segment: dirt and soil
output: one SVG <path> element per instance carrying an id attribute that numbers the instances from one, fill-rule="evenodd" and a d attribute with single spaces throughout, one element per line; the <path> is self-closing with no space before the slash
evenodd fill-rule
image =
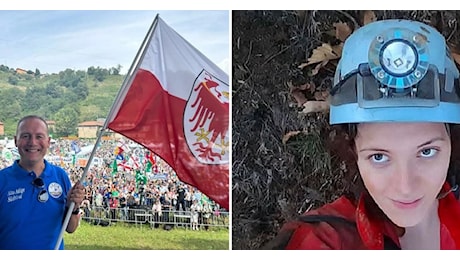
<path id="1" fill-rule="evenodd" d="M 325 143 L 332 133 L 328 123 L 328 110 L 323 106 L 333 81 L 334 71 L 340 55 L 340 45 L 349 33 L 371 21 L 396 18 L 422 21 L 435 27 L 445 36 L 456 59 L 458 54 L 460 33 L 458 27 L 460 12 L 454 11 L 232 11 L 232 54 L 233 58 L 232 105 L 232 249 L 258 249 L 272 239 L 284 222 L 309 209 L 316 208 L 337 198 L 349 190 L 350 184 L 343 180 L 344 169 L 339 162 L 326 151 Z"/>

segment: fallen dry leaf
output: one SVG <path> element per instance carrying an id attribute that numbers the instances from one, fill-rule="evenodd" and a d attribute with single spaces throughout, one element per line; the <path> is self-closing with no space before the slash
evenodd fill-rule
<path id="1" fill-rule="evenodd" d="M 377 18 L 374 12 L 370 10 L 366 10 L 365 12 L 364 10 L 363 19 L 363 25 L 366 25 L 377 20 Z"/>
<path id="2" fill-rule="evenodd" d="M 303 104 L 304 108 L 301 112 L 302 113 L 306 114 L 316 112 L 321 112 L 328 111 L 329 109 L 329 102 L 325 101 L 307 101 L 307 102 Z"/>
<path id="3" fill-rule="evenodd" d="M 314 86 L 313 82 L 312 84 L 310 83 L 307 83 L 303 84 L 297 87 L 298 89 L 303 90 L 308 90 L 310 89 L 313 84 Z M 292 83 L 291 84 L 292 86 Z"/>
<path id="4" fill-rule="evenodd" d="M 459 65 L 460 65 L 460 54 L 455 53 L 451 53 L 452 56 L 455 62 Z"/>
<path id="5" fill-rule="evenodd" d="M 291 82 L 293 81 L 289 81 L 286 83 L 290 90 L 291 91 L 295 90 L 293 89 L 304 90 L 308 90 L 315 86 L 314 82 L 302 84 L 303 85 L 295 85 Z"/>
<path id="6" fill-rule="evenodd" d="M 328 64 L 329 60 L 326 60 L 322 61 L 323 62 L 317 64 L 313 70 L 311 72 L 311 76 L 314 76 L 318 74 L 320 69 L 324 67 Z"/>
<path id="7" fill-rule="evenodd" d="M 295 99 L 298 106 L 299 107 L 301 107 L 304 103 L 308 101 L 305 95 L 302 91 L 298 89 L 295 89 L 291 91 L 291 94 L 294 98 Z"/>
<path id="8" fill-rule="evenodd" d="M 288 140 L 292 137 L 301 133 L 303 132 L 301 131 L 291 131 L 289 132 L 283 136 L 282 141 L 283 144 L 286 144 Z"/>
<path id="9" fill-rule="evenodd" d="M 290 90 L 290 94 L 293 96 L 297 103 L 298 107 L 302 106 L 306 101 L 307 103 L 307 99 L 304 93 L 304 91 L 311 87 L 311 85 L 307 83 L 299 86 L 294 86 L 290 80 L 287 84 Z"/>
<path id="10" fill-rule="evenodd" d="M 334 53 L 333 49 L 330 44 L 324 43 L 322 45 L 313 50 L 313 52 L 310 58 L 308 58 L 306 66 L 317 63 L 322 62 L 326 60 L 336 59 L 340 57 L 335 53 Z M 301 68 L 300 66 L 303 66 L 303 64 L 298 67 Z"/>
<path id="11" fill-rule="evenodd" d="M 306 68 L 304 67 L 308 66 L 308 63 L 303 63 L 299 65 L 298 68 L 301 69 Z"/>
<path id="12" fill-rule="evenodd" d="M 344 43 L 343 42 L 337 45 L 335 45 L 331 47 L 334 54 L 336 54 L 340 59 L 342 52 Z"/>
<path id="13" fill-rule="evenodd" d="M 460 50 L 459 46 L 450 42 L 447 42 L 448 48 L 452 57 L 457 64 L 460 65 Z"/>
<path id="14" fill-rule="evenodd" d="M 310 89 L 310 93 L 313 94 L 316 90 L 316 86 L 314 82 L 311 82 L 310 85 L 311 85 Z"/>
<path id="15" fill-rule="evenodd" d="M 318 91 L 314 93 L 314 96 L 317 101 L 324 101 L 328 99 L 329 95 L 329 91 Z"/>
<path id="16" fill-rule="evenodd" d="M 336 38 L 343 42 L 344 42 L 352 32 L 351 28 L 347 24 L 343 22 L 338 22 L 340 23 L 333 23 L 333 25 L 336 29 L 336 33 L 335 34 Z"/>

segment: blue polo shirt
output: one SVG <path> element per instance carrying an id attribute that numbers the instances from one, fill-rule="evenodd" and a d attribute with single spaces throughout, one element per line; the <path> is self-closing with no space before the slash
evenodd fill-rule
<path id="1" fill-rule="evenodd" d="M 45 168 L 40 177 L 42 178 L 49 196 L 47 202 L 39 202 L 38 197 L 41 189 L 33 185 L 33 181 L 36 176 L 34 172 L 29 172 L 20 167 L 17 160 L 13 165 L 0 170 L 0 249 L 54 249 L 60 234 L 64 217 L 67 194 L 71 188 L 71 183 L 68 174 L 60 167 L 50 164 L 45 160 Z M 60 250 L 64 249 L 64 240 L 60 245 Z"/>

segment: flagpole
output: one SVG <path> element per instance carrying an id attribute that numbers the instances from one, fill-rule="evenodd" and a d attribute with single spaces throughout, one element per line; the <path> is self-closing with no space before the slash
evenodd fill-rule
<path id="1" fill-rule="evenodd" d="M 120 100 L 125 96 L 128 89 L 126 86 L 129 86 L 132 82 L 134 78 L 133 76 L 135 71 L 138 71 L 139 63 L 143 58 L 145 54 L 145 50 L 149 44 L 158 22 L 159 14 L 157 14 L 154 19 L 151 26 L 138 51 L 132 64 L 116 97 L 105 121 L 103 129 L 106 129 L 108 125 L 108 122 L 112 121 L 113 114 L 118 111 L 121 105 Z"/>
<path id="2" fill-rule="evenodd" d="M 79 181 L 83 183 L 84 180 L 90 167 L 97 148 L 100 142 L 104 132 L 107 128 L 108 124 L 111 120 L 115 111 L 118 111 L 121 105 L 119 101 L 126 95 L 127 87 L 132 83 L 133 79 L 134 72 L 137 71 L 140 62 L 145 54 L 145 49 L 149 44 L 158 22 L 159 14 L 157 14 L 154 19 L 145 38 L 144 39 L 125 78 L 119 91 L 114 101 L 106 119 L 103 126 L 99 131 L 96 141 L 87 163 L 85 167 L 82 175 Z M 58 250 L 61 244 L 63 236 L 68 224 L 75 205 L 72 201 L 69 207 L 61 229 L 60 234 L 58 238 L 54 249 Z"/>

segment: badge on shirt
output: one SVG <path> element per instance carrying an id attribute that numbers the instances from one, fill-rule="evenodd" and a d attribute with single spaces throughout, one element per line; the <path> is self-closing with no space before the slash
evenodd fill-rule
<path id="1" fill-rule="evenodd" d="M 63 190 L 62 186 L 59 183 L 53 182 L 51 183 L 50 183 L 48 187 L 48 191 L 53 198 L 58 198 L 62 195 L 63 191 Z"/>

